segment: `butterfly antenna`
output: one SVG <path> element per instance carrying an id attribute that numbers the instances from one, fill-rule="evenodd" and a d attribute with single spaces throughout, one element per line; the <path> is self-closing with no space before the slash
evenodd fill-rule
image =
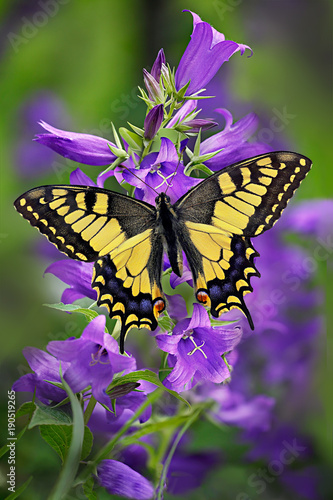
<path id="1" fill-rule="evenodd" d="M 157 190 L 148 184 L 142 179 L 137 175 L 130 169 L 127 167 L 123 165 L 118 166 L 125 169 L 135 177 L 141 182 L 149 188 L 153 190 L 157 195 L 160 194 L 156 191 Z"/>

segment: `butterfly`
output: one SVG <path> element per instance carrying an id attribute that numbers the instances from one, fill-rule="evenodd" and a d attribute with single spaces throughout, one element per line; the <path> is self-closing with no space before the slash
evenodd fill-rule
<path id="1" fill-rule="evenodd" d="M 218 317 L 224 312 L 237 308 L 245 314 L 252 329 L 254 325 L 244 300 L 244 295 L 253 291 L 250 281 L 251 276 L 260 276 L 254 264 L 254 258 L 259 255 L 252 245 L 251 239 L 271 228 L 277 222 L 288 202 L 311 167 L 311 161 L 304 156 L 291 152 L 273 152 L 245 160 L 226 167 L 208 177 L 187 192 L 172 205 L 167 194 L 162 192 L 156 198 L 154 206 L 119 193 L 96 187 L 57 185 L 36 187 L 19 197 L 14 204 L 18 212 L 70 258 L 86 262 L 95 262 L 91 287 L 97 291 L 97 305 L 107 307 L 110 317 L 121 321 L 120 350 L 123 354 L 125 336 L 131 328 L 157 329 L 158 318 L 167 305 L 161 284 L 163 253 L 167 253 L 172 270 L 177 276 L 182 276 L 183 258 L 184 251 L 192 274 L 196 299 L 211 310 L 212 316 Z"/>

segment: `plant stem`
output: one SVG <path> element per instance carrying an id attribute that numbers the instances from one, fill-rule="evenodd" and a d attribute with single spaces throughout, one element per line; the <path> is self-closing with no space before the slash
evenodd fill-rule
<path id="1" fill-rule="evenodd" d="M 144 411 L 147 407 L 155 401 L 163 394 L 163 390 L 159 388 L 153 392 L 148 395 L 146 400 L 138 409 L 135 413 L 126 423 L 115 435 L 97 454 L 92 461 L 88 463 L 85 469 L 81 474 L 76 480 L 73 485 L 74 487 L 85 482 L 93 472 L 99 463 L 103 460 L 107 458 L 114 447 L 123 434 L 129 429 L 132 424 Z"/>

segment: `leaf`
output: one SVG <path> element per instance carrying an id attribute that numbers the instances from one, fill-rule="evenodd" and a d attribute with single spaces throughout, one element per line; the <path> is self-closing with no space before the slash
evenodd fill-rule
<path id="1" fill-rule="evenodd" d="M 15 492 L 13 492 L 7 496 L 4 500 L 14 500 L 20 496 L 26 489 L 29 485 L 32 480 L 32 475 L 25 483 L 18 488 L 17 488 Z"/>
<path id="2" fill-rule="evenodd" d="M 145 380 L 152 383 L 162 389 L 169 393 L 176 398 L 185 404 L 191 407 L 190 403 L 183 398 L 176 392 L 165 387 L 160 380 L 157 375 L 157 374 L 149 370 L 140 370 L 138 371 L 132 372 L 128 374 L 114 379 L 109 388 L 112 389 L 117 386 L 129 382 L 136 382 L 141 380 Z"/>
<path id="3" fill-rule="evenodd" d="M 178 415 L 171 417 L 167 417 L 163 420 L 159 420 L 158 422 L 143 424 L 141 424 L 139 430 L 135 431 L 129 436 L 125 437 L 121 442 L 122 447 L 128 446 L 132 444 L 136 444 L 138 439 L 148 434 L 157 432 L 161 432 L 165 429 L 176 428 L 185 423 L 188 419 L 190 415 Z"/>
<path id="4" fill-rule="evenodd" d="M 95 318 L 100 314 L 92 309 L 84 308 L 78 305 L 72 304 L 54 303 L 56 304 L 42 304 L 47 307 L 65 312 L 69 312 L 71 313 L 75 312 L 83 314 L 89 322 Z M 106 327 L 105 328 L 105 333 L 109 333 Z"/>
<path id="5" fill-rule="evenodd" d="M 40 432 L 43 439 L 54 449 L 61 459 L 63 464 L 67 456 L 71 441 L 72 437 L 73 425 L 40 425 Z M 85 425 L 84 432 L 84 437 L 83 441 L 81 454 L 80 459 L 82 460 L 86 458 L 89 454 L 91 450 L 93 441 L 93 436 L 89 428 Z"/>
<path id="6" fill-rule="evenodd" d="M 122 126 L 119 130 L 121 136 L 128 144 L 130 148 L 134 151 L 141 151 L 143 145 L 142 141 L 142 137 L 141 137 L 135 133 L 129 130 Z"/>
<path id="7" fill-rule="evenodd" d="M 83 485 L 83 491 L 86 496 L 88 500 L 97 500 L 97 496 L 96 492 L 93 491 L 95 481 L 94 481 L 93 477 L 90 477 Z"/>
<path id="8" fill-rule="evenodd" d="M 32 415 L 36 408 L 36 404 L 32 402 L 24 402 L 19 408 L 16 413 L 16 418 L 18 418 L 25 415 Z"/>
<path id="9" fill-rule="evenodd" d="M 30 429 L 36 426 L 43 425 L 72 425 L 72 419 L 70 415 L 62 409 L 58 408 L 55 408 L 39 403 L 36 407 L 31 420 L 28 426 L 29 430 Z"/>

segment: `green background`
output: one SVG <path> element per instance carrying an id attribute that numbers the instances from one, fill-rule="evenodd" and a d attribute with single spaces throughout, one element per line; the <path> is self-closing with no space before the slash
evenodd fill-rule
<path id="1" fill-rule="evenodd" d="M 53 2 L 55 10 L 40 27 L 25 27 L 46 2 L 2 0 L 0 4 L 1 25 L 0 128 L 1 145 L 0 226 L 1 278 L 0 302 L 1 314 L 1 396 L 4 403 L 12 382 L 25 372 L 26 363 L 21 353 L 26 344 L 44 349 L 49 340 L 59 338 L 84 324 L 42 306 L 43 303 L 57 302 L 63 287 L 57 279 L 43 273 L 48 262 L 34 254 L 34 244 L 40 236 L 15 212 L 12 204 L 16 197 L 35 185 L 60 182 L 55 171 L 47 164 L 44 175 L 24 179 L 15 163 L 15 150 L 21 138 L 20 108 L 39 91 L 50 90 L 62 101 L 71 122 L 70 130 L 92 133 L 112 138 L 109 133 L 111 120 L 117 127 L 125 125 L 127 120 L 139 126 L 143 123 L 145 108 L 136 96 L 136 85 L 142 86 L 142 67 L 150 68 L 158 51 L 163 46 L 170 65 L 176 67 L 192 33 L 192 17 L 182 9 L 191 9 L 230 39 L 250 45 L 254 51 L 252 59 L 236 54 L 219 72 L 223 81 L 224 70 L 233 94 L 230 99 L 217 105 L 230 109 L 237 120 L 252 109 L 265 118 L 262 127 L 268 127 L 276 109 L 285 109 L 292 117 L 281 132 L 274 133 L 274 141 L 284 141 L 294 150 L 313 159 L 314 167 L 297 196 L 298 200 L 332 196 L 332 107 L 330 73 L 331 47 L 330 41 L 331 3 L 327 1 L 297 0 L 289 1 L 279 0 L 167 1 L 65 0 Z M 322 413 L 311 419 L 309 431 L 313 437 L 322 463 L 329 460 L 331 403 L 330 375 L 327 371 L 323 345 L 323 360 L 314 376 L 314 384 L 322 402 Z M 38 455 L 22 450 L 24 460 L 31 460 L 28 470 L 38 470 L 53 481 L 52 467 L 57 470 L 59 463 L 36 434 L 33 438 L 40 448 Z M 324 280 L 328 267 L 323 262 L 316 279 L 326 290 L 327 310 L 331 309 L 332 290 Z M 62 182 L 67 184 L 69 171 L 79 166 L 58 156 L 57 160 L 61 170 Z M 94 180 L 99 169 L 95 167 L 82 167 Z M 327 328 L 331 323 L 331 317 L 327 317 Z M 22 471 L 22 482 L 28 474 Z M 60 129 L 63 124 L 51 123 Z M 236 475 L 235 482 L 243 480 Z"/>

